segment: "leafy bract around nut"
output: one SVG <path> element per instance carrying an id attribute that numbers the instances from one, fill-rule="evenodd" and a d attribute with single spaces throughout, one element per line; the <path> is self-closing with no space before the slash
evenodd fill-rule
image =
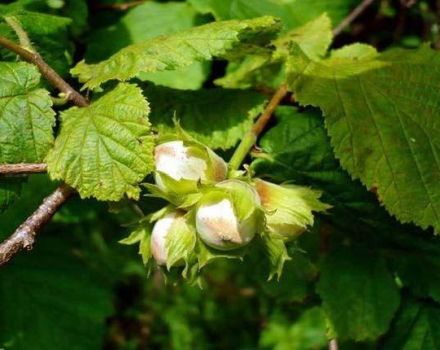
<path id="1" fill-rule="evenodd" d="M 312 211 L 321 212 L 330 208 L 330 206 L 319 201 L 321 193 L 306 187 L 293 185 L 278 185 L 265 181 L 259 179 L 255 179 L 254 183 L 261 200 L 262 205 L 266 212 L 266 223 L 268 230 L 281 236 L 285 239 L 294 239 L 304 232 L 308 226 L 313 226 L 314 218 Z"/>
<path id="2" fill-rule="evenodd" d="M 76 189 L 83 198 L 92 196 L 100 200 L 108 200 L 115 201 L 121 199 L 125 193 L 132 198 L 137 198 L 140 190 L 138 184 L 153 168 L 153 142 L 148 119 L 149 107 L 139 88 L 132 84 L 121 83 L 117 87 L 94 102 L 88 107 L 83 108 L 73 107 L 62 113 L 61 130 L 54 147 L 47 156 L 48 171 L 52 179 L 60 179 Z"/>
<path id="3" fill-rule="evenodd" d="M 154 225 L 151 238 L 151 248 L 152 254 L 158 265 L 166 265 L 169 270 L 171 266 L 177 266 L 185 264 L 188 264 L 190 257 L 193 252 L 196 242 L 196 236 L 195 229 L 187 219 L 187 217 L 184 212 L 180 212 L 174 211 L 159 219 Z"/>
<path id="4" fill-rule="evenodd" d="M 155 72 L 176 69 L 186 67 L 197 61 L 209 60 L 215 57 L 224 56 L 232 51 L 236 56 L 244 47 L 245 51 L 254 45 L 259 46 L 267 44 L 280 28 L 280 24 L 278 20 L 272 17 L 261 17 L 255 19 L 239 21 L 235 20 L 211 23 L 180 32 L 169 36 L 162 36 L 128 46 L 112 56 L 108 59 L 97 64 L 87 64 L 83 61 L 71 70 L 72 74 L 79 77 L 80 81 L 85 83 L 86 88 L 95 88 L 107 81 L 115 79 L 124 81 L 132 78 L 143 72 Z"/>
<path id="5" fill-rule="evenodd" d="M 213 188 L 207 191 L 198 204 L 196 215 L 196 224 L 197 232 L 202 240 L 208 245 L 213 248 L 221 250 L 226 250 L 235 249 L 247 245 L 253 238 L 258 231 L 262 229 L 262 212 L 260 208 L 260 201 L 257 193 L 251 186 L 244 182 L 239 180 L 228 180 L 218 184 Z"/>
<path id="6" fill-rule="evenodd" d="M 157 186 L 164 192 L 178 195 L 182 195 L 197 191 L 199 183 L 204 184 L 212 184 L 224 180 L 226 176 L 227 167 L 225 162 L 209 148 L 199 143 L 188 140 L 174 140 L 157 145 L 154 150 L 155 166 L 155 178 Z"/>

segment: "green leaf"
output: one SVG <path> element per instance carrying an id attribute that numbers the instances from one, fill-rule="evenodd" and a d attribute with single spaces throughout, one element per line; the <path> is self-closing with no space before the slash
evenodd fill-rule
<path id="1" fill-rule="evenodd" d="M 188 267 L 190 256 L 193 254 L 197 240 L 195 228 L 190 225 L 187 221 L 187 217 L 178 217 L 173 223 L 168 232 L 165 243 L 167 254 L 167 266 L 168 270 L 174 265 L 179 262 L 183 260 Z"/>
<path id="2" fill-rule="evenodd" d="M 324 313 L 320 307 L 314 307 L 305 311 L 298 319 L 293 322 L 287 319 L 285 315 L 279 312 L 272 315 L 261 335 L 260 341 L 260 345 L 263 349 L 284 350 L 301 350 L 320 349 L 325 347 L 328 342 L 326 334 L 326 319 Z"/>
<path id="3" fill-rule="evenodd" d="M 323 190 L 322 201 L 333 205 L 329 219 L 341 217 L 343 222 L 348 222 L 358 229 L 360 220 L 374 222 L 377 218 L 376 212 L 379 207 L 373 194 L 368 192 L 359 182 L 352 181 L 347 173 L 341 169 L 338 162 L 335 158 L 323 123 L 323 119 L 318 110 L 307 109 L 302 111 L 292 107 L 279 107 L 274 114 L 278 123 L 261 138 L 259 145 L 261 151 L 255 154 L 258 158 L 252 163 L 252 168 L 259 177 L 268 178 L 277 183 L 290 182 L 300 185 L 304 185 Z"/>
<path id="4" fill-rule="evenodd" d="M 134 8 L 125 15 L 118 21 L 110 26 L 93 32 L 90 38 L 86 54 L 86 60 L 94 62 L 107 58 L 126 46 L 136 43 L 151 39 L 160 35 L 169 35 L 192 27 L 197 24 L 197 13 L 189 4 L 176 2 L 166 3 L 147 2 Z M 147 80 L 152 81 L 157 84 L 180 89 L 196 89 L 200 88 L 208 73 L 206 63 L 196 62 L 185 68 L 170 72 L 141 73 L 139 77 L 143 80 Z"/>
<path id="5" fill-rule="evenodd" d="M 121 199 L 125 193 L 130 197 L 137 198 L 140 190 L 138 184 L 153 168 L 153 141 L 147 116 L 149 112 L 149 107 L 139 88 L 134 85 L 122 83 L 89 106 L 84 108 L 73 107 L 61 113 L 62 122 L 60 134 L 55 141 L 55 145 L 46 158 L 49 173 L 52 179 L 61 179 L 76 189 L 83 198 L 92 196 L 100 200 L 108 200 L 115 201 Z"/>
<path id="6" fill-rule="evenodd" d="M 40 80 L 40 74 L 34 66 L 26 63 L 12 63 L 0 62 L 0 163 L 41 162 L 53 144 L 53 136 L 52 131 L 55 121 L 51 100 L 47 91 L 38 87 Z"/>
<path id="7" fill-rule="evenodd" d="M 303 25 L 288 32 L 274 41 L 275 46 L 278 48 L 279 54 L 283 54 L 287 55 L 289 46 L 292 43 L 297 43 L 307 56 L 313 59 L 317 59 L 325 55 L 332 41 L 333 37 L 331 27 L 331 21 L 327 14 L 325 13 L 320 16 L 308 22 Z"/>
<path id="8" fill-rule="evenodd" d="M 285 30 L 288 30 L 300 26 L 326 12 L 335 24 L 340 22 L 358 2 L 354 0 L 310 0 L 306 1 L 302 0 L 224 0 L 220 1 L 216 0 L 188 0 L 197 9 L 203 13 L 212 13 L 217 20 L 232 19 L 245 19 L 257 17 L 264 15 L 269 15 L 277 17 L 281 19 Z"/>
<path id="9" fill-rule="evenodd" d="M 170 133 L 175 131 L 174 118 L 178 120 L 183 129 L 196 139 L 209 147 L 227 149 L 233 147 L 245 134 L 264 106 L 266 98 L 260 94 L 250 91 L 215 89 L 210 89 L 195 91 L 183 91 L 151 86 L 146 88 L 144 92 L 153 107 L 150 119 L 155 128 L 162 134 Z"/>
<path id="10" fill-rule="evenodd" d="M 399 305 L 400 299 L 399 291 L 392 275 L 385 262 L 381 257 L 367 251 L 351 247 L 333 251 L 324 261 L 321 267 L 320 279 L 317 285 L 317 290 L 322 299 L 324 309 L 340 339 L 353 339 L 357 341 L 373 340 L 386 332 L 393 317 Z"/>
<path id="11" fill-rule="evenodd" d="M 307 23 L 284 34 L 272 42 L 276 49 L 272 54 L 268 53 L 264 55 L 254 55 L 245 57 L 241 62 L 233 62 L 228 67 L 226 76 L 215 81 L 216 84 L 228 88 L 244 88 L 264 86 L 276 89 L 279 85 L 285 81 L 286 77 L 284 69 L 286 59 L 289 54 L 289 49 L 292 43 L 296 43 L 306 54 L 313 58 L 317 59 L 325 55 L 332 40 L 331 22 L 326 13 Z"/>
<path id="12" fill-rule="evenodd" d="M 352 56 L 348 50 L 343 57 L 335 57 L 319 62 L 308 61 L 304 56 L 293 58 L 292 85 L 296 98 L 301 104 L 319 106 L 326 117 L 326 125 L 337 157 L 354 178 L 358 178 L 369 188 L 376 188 L 380 200 L 390 212 L 403 222 L 413 222 L 424 228 L 432 226 L 438 231 L 440 226 L 440 134 L 436 116 L 440 108 L 435 101 L 439 97 L 437 89 L 433 89 L 429 83 L 440 77 L 435 68 L 440 65 L 440 57 L 436 51 L 425 47 L 415 51 L 395 50 L 379 55 L 363 55 L 363 59 L 347 58 Z"/>
<path id="13" fill-rule="evenodd" d="M 241 47 L 249 48 L 252 44 L 263 45 L 267 43 L 279 29 L 279 22 L 271 17 L 263 17 L 253 20 L 216 22 L 193 28 L 168 36 L 162 36 L 128 46 L 106 60 L 97 64 L 87 64 L 83 61 L 71 70 L 72 74 L 79 77 L 80 81 L 85 83 L 86 88 L 96 88 L 106 81 L 115 79 L 122 80 L 127 80 L 136 76 L 141 72 L 155 72 L 167 70 L 173 70 L 186 67 L 197 61 L 209 60 L 233 52 L 237 54 Z"/>
<path id="14" fill-rule="evenodd" d="M 71 19 L 47 14 L 22 10 L 21 6 L 13 4 L 9 5 L 0 5 L 0 34 L 14 41 L 19 42 L 16 33 L 3 20 L 3 16 L 13 17 L 22 27 L 27 33 L 35 50 L 40 53 L 45 61 L 58 73 L 63 76 L 67 75 L 69 67 L 72 62 L 72 46 L 69 40 L 69 33 L 68 31 Z M 0 56 L 4 59 L 15 61 L 16 55 L 5 50 L 1 50 Z"/>
<path id="15" fill-rule="evenodd" d="M 96 349 L 103 347 L 102 341 L 104 336 L 105 322 L 112 310 L 110 288 L 85 264 L 74 255 L 71 245 L 71 240 L 50 237 L 45 235 L 31 253 L 26 253 L 15 258 L 13 262 L 2 268 L 2 275 L 0 282 L 0 347 L 7 349 L 17 349 L 26 350 L 43 349 L 47 350 L 68 348 L 73 350 Z"/>
<path id="16" fill-rule="evenodd" d="M 412 298 L 407 298 L 397 316 L 392 329 L 385 340 L 382 348 L 385 350 L 392 350 L 396 349 L 405 350 L 419 349 L 428 350 L 435 350 L 440 348 L 440 305 L 425 301 L 417 301 Z"/>
<path id="17" fill-rule="evenodd" d="M 430 253 L 425 251 L 420 251 L 413 244 L 411 251 L 408 248 L 404 255 L 399 249 L 395 254 L 394 261 L 395 267 L 397 274 L 403 285 L 409 287 L 412 293 L 421 297 L 430 297 L 440 303 L 440 263 L 437 252 Z"/>
<path id="18" fill-rule="evenodd" d="M 265 253 L 268 258 L 270 266 L 270 270 L 268 280 L 271 280 L 276 275 L 278 280 L 281 278 L 285 262 L 291 259 L 286 248 L 285 242 L 282 236 L 269 232 L 265 232 L 265 233 L 261 235 L 261 239 Z"/>

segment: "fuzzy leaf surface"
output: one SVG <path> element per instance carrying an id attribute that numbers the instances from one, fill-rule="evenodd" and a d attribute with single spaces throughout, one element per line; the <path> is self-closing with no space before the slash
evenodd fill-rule
<path id="1" fill-rule="evenodd" d="M 299 102 L 304 105 L 320 106 L 325 116 L 326 126 L 331 138 L 333 148 L 343 167 L 355 178 L 360 179 L 367 188 L 377 188 L 378 197 L 390 213 L 396 216 L 401 222 L 413 222 L 424 228 L 432 225 L 438 232 L 440 228 L 440 123 L 437 117 L 440 111 L 439 94 L 438 89 L 434 88 L 436 79 L 440 78 L 440 57 L 437 51 L 424 47 L 415 51 L 394 50 L 378 55 L 366 54 L 355 48 L 358 58 L 349 49 L 341 55 L 319 62 L 308 60 L 304 54 L 298 53 L 292 59 L 293 72 L 291 76 L 291 84 Z"/>
<path id="2" fill-rule="evenodd" d="M 125 193 L 130 197 L 137 198 L 139 193 L 138 183 L 153 169 L 153 143 L 148 119 L 149 107 L 140 90 L 136 85 L 121 83 L 117 87 L 94 102 L 88 107 L 82 108 L 74 107 L 69 109 L 61 114 L 62 121 L 60 134 L 55 141 L 55 145 L 47 157 L 48 171 L 52 179 L 61 179 L 76 189 L 83 198 L 92 196 L 100 200 L 106 200 L 115 201 L 121 199 Z"/>
<path id="3" fill-rule="evenodd" d="M 142 72 L 149 73 L 170 70 L 174 70 L 190 66 L 193 62 L 209 60 L 215 57 L 220 57 L 232 52 L 236 55 L 243 47 L 248 49 L 252 44 L 265 45 L 280 29 L 279 21 L 272 17 L 262 17 L 257 19 L 239 21 L 235 20 L 211 23 L 179 32 L 173 35 L 158 37 L 128 46 L 106 60 L 96 64 L 86 64 L 83 60 L 71 70 L 72 74 L 79 77 L 80 81 L 85 83 L 85 87 L 93 89 L 110 80 L 127 80 L 136 76 Z"/>
<path id="4" fill-rule="evenodd" d="M 52 130 L 55 120 L 51 100 L 47 91 L 38 87 L 40 80 L 40 74 L 35 67 L 27 63 L 14 63 L 0 62 L 0 163 L 41 162 L 53 144 L 53 137 Z"/>

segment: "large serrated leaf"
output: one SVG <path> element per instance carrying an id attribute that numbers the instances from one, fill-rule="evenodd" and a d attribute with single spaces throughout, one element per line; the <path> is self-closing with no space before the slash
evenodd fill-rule
<path id="1" fill-rule="evenodd" d="M 440 226 L 440 124 L 437 117 L 440 111 L 438 88 L 433 88 L 433 82 L 440 77 L 440 54 L 425 47 L 415 51 L 395 50 L 379 55 L 359 53 L 355 47 L 358 58 L 347 50 L 341 55 L 319 62 L 313 62 L 302 56 L 294 55 L 293 60 L 292 87 L 299 102 L 305 105 L 320 106 L 326 117 L 326 125 L 337 157 L 354 178 L 358 178 L 369 188 L 377 188 L 378 196 L 388 210 L 403 222 L 413 222 L 424 228 L 432 226 L 438 231 Z"/>
<path id="2" fill-rule="evenodd" d="M 182 91 L 151 86 L 145 90 L 145 94 L 154 108 L 151 113 L 150 120 L 160 133 L 172 132 L 176 129 L 172 118 L 177 118 L 183 128 L 192 136 L 209 147 L 227 149 L 234 146 L 244 135 L 251 126 L 255 118 L 263 108 L 266 98 L 262 95 L 256 92 L 237 90 L 210 89 L 195 91 Z"/>
<path id="3" fill-rule="evenodd" d="M 323 301 L 323 306 L 336 332 L 341 339 L 352 339 L 360 341 L 369 339 L 373 340 L 387 331 L 394 314 L 399 305 L 400 299 L 399 291 L 391 273 L 387 268 L 385 261 L 380 257 L 365 250 L 352 247 L 332 251 L 322 264 L 320 279 L 317 286 L 317 290 Z"/>
<path id="4" fill-rule="evenodd" d="M 107 81 L 115 79 L 124 81 L 134 77 L 142 72 L 150 73 L 187 67 L 193 63 L 199 61 L 209 60 L 215 57 L 223 56 L 229 52 L 239 50 L 241 45 L 248 47 L 252 44 L 265 45 L 280 28 L 279 21 L 272 17 L 263 17 L 252 20 L 215 22 L 186 30 L 170 36 L 162 36 L 128 46 L 106 60 L 96 64 L 87 64 L 83 61 L 71 70 L 72 74 L 79 77 L 80 81 L 85 83 L 86 88 L 95 88 Z"/>
<path id="5" fill-rule="evenodd" d="M 40 75 L 35 67 L 26 63 L 12 63 L 0 62 L 0 164 L 9 163 L 32 162 L 41 162 L 46 154 L 53 144 L 53 136 L 52 129 L 55 122 L 54 113 L 51 107 L 52 103 L 47 90 L 39 89 Z M 7 208 L 16 198 L 20 190 L 22 180 L 18 179 L 4 178 L 0 180 L 0 212 Z"/>
<path id="6" fill-rule="evenodd" d="M 136 198 L 139 193 L 138 183 L 153 169 L 153 143 L 148 119 L 149 107 L 139 88 L 130 84 L 122 83 L 86 108 L 73 107 L 62 113 L 62 122 L 60 135 L 56 139 L 55 145 L 46 159 L 50 176 L 54 179 L 61 179 L 78 190 L 82 197 L 88 197 L 92 196 L 100 200 L 120 200 L 124 194 Z"/>

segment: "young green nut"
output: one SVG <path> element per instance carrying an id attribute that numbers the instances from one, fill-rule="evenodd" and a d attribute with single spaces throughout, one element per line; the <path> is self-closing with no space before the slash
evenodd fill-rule
<path id="1" fill-rule="evenodd" d="M 176 140 L 163 143 L 155 147 L 154 155 L 156 172 L 155 173 L 155 179 L 156 183 L 163 191 L 180 194 L 184 194 L 197 191 L 199 182 L 205 184 L 212 184 L 226 179 L 227 166 L 224 160 L 216 154 L 209 148 L 198 143 L 189 141 Z"/>
<path id="2" fill-rule="evenodd" d="M 219 183 L 202 198 L 198 206 L 196 213 L 196 229 L 199 236 L 204 243 L 213 248 L 220 250 L 230 250 L 242 247 L 248 244 L 254 237 L 257 232 L 261 227 L 262 213 L 260 207 L 260 200 L 255 190 L 245 182 L 237 180 L 228 180 Z"/>
<path id="3" fill-rule="evenodd" d="M 155 260 L 158 265 L 167 265 L 168 257 L 166 245 L 166 241 L 167 237 L 171 230 L 174 225 L 179 224 L 179 222 L 182 218 L 182 214 L 178 212 L 173 212 L 166 215 L 157 221 L 154 226 L 152 231 L 151 242 L 151 252 Z"/>
<path id="4" fill-rule="evenodd" d="M 260 197 L 262 206 L 266 211 L 266 224 L 269 231 L 279 234 L 287 240 L 291 240 L 296 238 L 302 234 L 308 227 L 313 225 L 314 219 L 313 211 L 322 212 L 330 208 L 330 206 L 320 201 L 321 192 L 313 190 L 307 187 L 292 185 L 278 185 L 258 179 L 254 179 L 254 183 L 255 187 Z"/>

